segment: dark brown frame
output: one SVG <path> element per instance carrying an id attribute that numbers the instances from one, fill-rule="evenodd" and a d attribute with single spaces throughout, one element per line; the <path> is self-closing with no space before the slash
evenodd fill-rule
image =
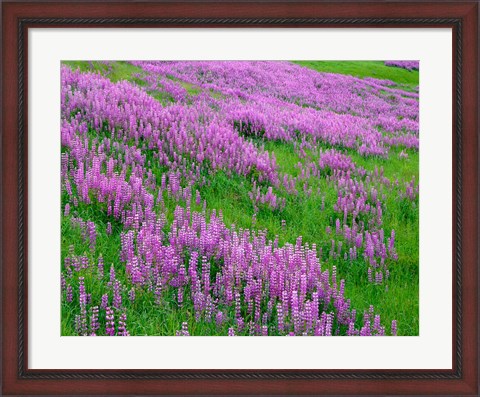
<path id="1" fill-rule="evenodd" d="M 25 2 L 12 0 L 2 2 L 2 139 L 1 150 L 2 274 L 2 393 L 6 395 L 57 394 L 117 394 L 403 394 L 478 395 L 478 219 L 479 160 L 478 155 L 478 25 L 479 5 L 477 1 L 432 3 L 419 1 L 397 3 L 375 2 L 281 2 L 233 3 L 181 2 L 171 3 L 147 1 L 140 3 L 128 2 L 48 1 Z M 27 364 L 28 341 L 27 306 L 27 206 L 28 200 L 27 67 L 28 27 L 94 27 L 163 27 L 184 26 L 207 27 L 229 26 L 284 27 L 451 27 L 453 34 L 453 116 L 452 136 L 454 149 L 452 154 L 454 182 L 452 187 L 453 247 L 453 369 L 445 370 L 166 370 L 30 370 Z"/>

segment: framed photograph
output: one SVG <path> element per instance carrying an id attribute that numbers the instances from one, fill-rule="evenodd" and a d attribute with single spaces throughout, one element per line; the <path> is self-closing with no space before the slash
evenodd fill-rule
<path id="1" fill-rule="evenodd" d="M 478 2 L 270 2 L 49 2 L 3 1 L 2 14 L 2 393 L 6 395 L 61 395 L 262 394 L 478 395 Z"/>

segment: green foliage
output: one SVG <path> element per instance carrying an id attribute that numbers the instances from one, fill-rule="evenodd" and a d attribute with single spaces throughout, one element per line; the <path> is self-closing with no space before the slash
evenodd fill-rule
<path id="1" fill-rule="evenodd" d="M 82 72 L 97 72 L 109 78 L 112 82 L 116 82 L 124 80 L 137 83 L 139 85 L 143 85 L 143 82 L 137 78 L 133 77 L 133 74 L 138 73 L 142 74 L 143 70 L 125 61 L 113 61 L 109 62 L 91 61 L 62 61 L 63 64 L 74 70 L 78 69 Z M 111 67 L 111 70 L 108 68 Z"/>
<path id="2" fill-rule="evenodd" d="M 419 84 L 419 70 L 414 70 L 410 71 L 405 69 L 394 67 L 385 66 L 383 61 L 295 61 L 294 63 L 322 72 L 350 75 L 362 78 L 367 77 L 390 80 L 398 84 L 398 88 L 410 91 L 415 89 Z"/>

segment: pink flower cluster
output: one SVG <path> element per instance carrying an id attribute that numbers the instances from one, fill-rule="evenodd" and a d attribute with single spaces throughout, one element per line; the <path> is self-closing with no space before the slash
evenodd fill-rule
<path id="1" fill-rule="evenodd" d="M 410 70 L 419 70 L 419 61 L 385 61 L 385 65 L 388 66 L 396 67 L 405 69 Z"/>
<path id="2" fill-rule="evenodd" d="M 208 91 L 212 91 L 222 96 L 221 100 L 207 99 L 218 109 L 218 113 L 245 135 L 265 137 L 269 139 L 294 140 L 299 136 L 309 136 L 327 143 L 355 149 L 361 154 L 386 156 L 390 146 L 406 145 L 418 149 L 418 93 L 411 93 L 392 88 L 389 81 L 356 78 L 351 76 L 321 73 L 287 62 L 248 62 L 244 61 L 220 62 L 157 62 L 131 62 L 145 71 L 150 80 L 155 75 L 161 82 L 168 76 L 187 82 Z M 199 102 L 204 102 L 206 97 L 200 96 Z"/>

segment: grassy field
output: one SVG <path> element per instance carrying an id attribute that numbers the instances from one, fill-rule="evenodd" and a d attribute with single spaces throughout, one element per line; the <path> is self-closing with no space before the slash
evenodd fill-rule
<path id="1" fill-rule="evenodd" d="M 396 83 L 399 88 L 409 91 L 414 90 L 419 84 L 419 70 L 410 70 L 394 67 L 385 66 L 383 61 L 296 61 L 295 63 L 321 72 L 330 73 L 335 73 L 349 75 L 361 78 L 367 77 L 371 77 L 382 80 L 390 80 Z"/>
<path id="2" fill-rule="evenodd" d="M 254 228 L 268 231 L 268 238 L 274 240 L 277 236 L 280 246 L 301 236 L 304 242 L 315 243 L 325 265 L 331 269 L 335 265 L 338 275 L 346 281 L 345 294 L 360 314 L 372 304 L 387 324 L 396 319 L 399 325 L 398 335 L 419 335 L 419 262 L 418 207 L 399 199 L 399 191 L 395 189 L 388 190 L 385 202 L 384 225 L 385 230 L 395 229 L 397 238 L 396 245 L 399 261 L 389 264 L 390 276 L 388 287 L 368 282 L 363 260 L 351 261 L 329 258 L 330 239 L 325 230 L 326 226 L 336 227 L 333 221 L 338 215 L 333 208 L 337 193 L 334 187 L 324 179 L 312 178 L 309 182 L 320 194 L 307 195 L 302 192 L 297 196 L 278 193 L 287 203 L 282 213 L 261 207 L 254 218 L 255 209 L 248 194 L 252 189 L 252 182 L 240 176 L 229 176 L 222 172 L 207 176 L 209 183 L 201 188 L 202 198 L 207 202 L 207 211 L 222 209 L 225 225 L 235 224 L 239 228 Z M 112 234 L 108 235 L 104 232 L 109 219 L 102 208 L 80 203 L 74 216 L 94 220 L 98 226 L 96 253 L 91 253 L 87 242 L 82 240 L 81 232 L 71 224 L 71 215 L 62 215 L 62 260 L 72 254 L 70 246 L 74 246 L 74 255 L 86 255 L 92 263 L 97 263 L 100 253 L 103 258 L 106 275 L 111 264 L 120 264 L 119 252 L 121 225 L 112 223 Z M 177 297 L 166 292 L 161 308 L 150 303 L 154 300 L 154 291 L 137 289 L 134 302 L 126 298 L 128 291 L 124 292 L 124 304 L 127 311 L 128 329 L 132 335 L 173 335 L 184 319 L 175 302 Z M 398 88 L 412 91 L 419 85 L 419 72 L 384 66 L 383 62 L 349 61 L 298 61 L 300 65 L 322 72 L 334 73 L 391 80 L 398 84 Z M 345 153 L 351 156 L 355 163 L 370 172 L 381 168 L 388 180 L 405 182 L 419 178 L 419 151 L 407 149 L 408 158 L 400 158 L 400 149 L 392 149 L 388 159 L 376 157 L 364 157 L 352 150 L 344 149 Z M 146 84 L 137 77 L 143 70 L 126 62 L 112 62 L 109 67 L 100 62 L 64 61 L 65 66 L 85 72 L 94 71 L 104 74 L 113 82 L 127 80 L 142 86 Z M 318 154 L 311 152 L 307 154 L 307 158 L 300 157 L 292 144 L 253 138 L 254 144 L 275 155 L 280 170 L 294 176 L 298 172 L 297 163 L 305 163 L 307 159 L 318 160 Z M 62 335 L 75 335 L 74 323 L 78 308 L 62 299 Z M 86 270 L 83 275 L 92 300 L 99 301 L 105 292 L 104 281 Z M 214 323 L 191 323 L 190 334 L 214 334 L 219 332 Z M 164 200 L 167 219 L 171 219 L 177 203 L 165 195 Z M 160 92 L 149 92 L 152 96 L 164 104 L 170 103 L 171 99 Z M 194 85 L 184 82 L 183 86 L 192 96 L 201 91 Z M 124 269 L 117 265 L 115 269 L 118 279 L 125 279 Z M 165 170 L 152 164 L 152 173 L 160 176 Z M 65 193 L 62 198 L 62 213 L 68 198 Z M 74 288 L 74 302 L 78 301 L 77 288 Z M 191 209 L 202 211 L 202 204 Z"/>

